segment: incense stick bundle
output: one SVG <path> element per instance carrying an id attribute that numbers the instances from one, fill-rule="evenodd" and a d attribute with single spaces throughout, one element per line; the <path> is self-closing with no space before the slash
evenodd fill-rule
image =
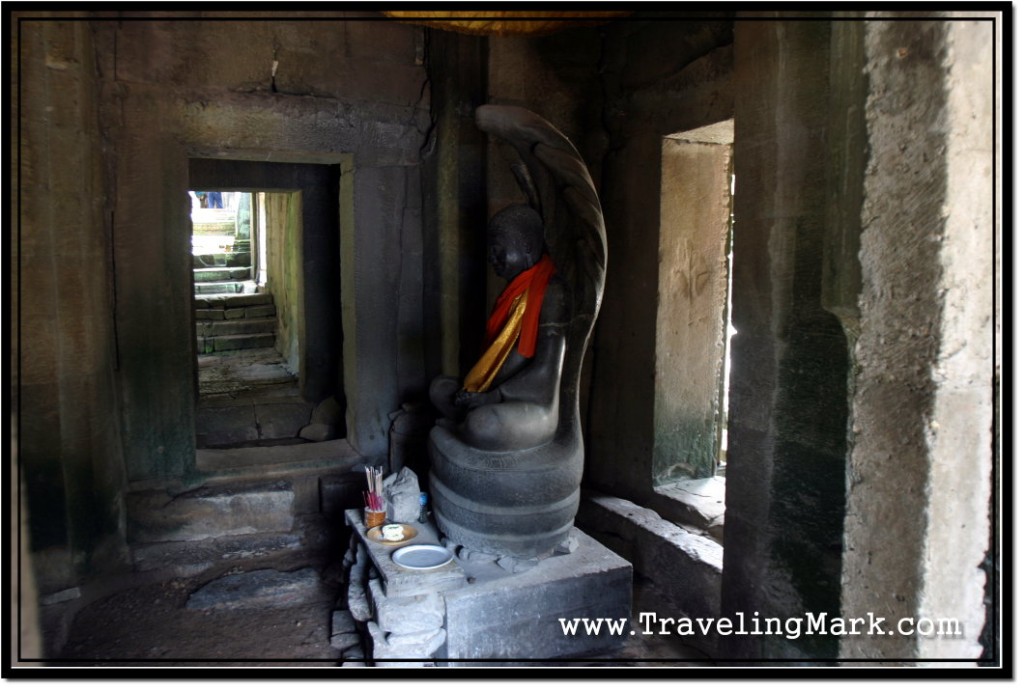
<path id="1" fill-rule="evenodd" d="M 365 471 L 368 486 L 368 490 L 363 493 L 366 508 L 372 511 L 384 511 L 383 486 L 383 469 L 367 467 Z"/>

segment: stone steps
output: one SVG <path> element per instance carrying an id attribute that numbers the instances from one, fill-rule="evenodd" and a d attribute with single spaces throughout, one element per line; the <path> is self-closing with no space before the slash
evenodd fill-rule
<path id="1" fill-rule="evenodd" d="M 276 307 L 272 304 L 267 305 L 255 305 L 244 307 L 224 307 L 204 308 L 196 307 L 196 321 L 216 321 L 240 319 L 251 319 L 267 317 L 273 317 L 276 313 Z"/>
<path id="2" fill-rule="evenodd" d="M 244 292 L 245 286 L 244 281 L 216 281 L 212 282 L 195 283 L 195 293 L 199 295 L 216 294 L 240 294 Z"/>
<path id="3" fill-rule="evenodd" d="M 196 284 L 227 281 L 244 280 L 252 279 L 252 273 L 250 268 L 246 267 L 211 267 L 207 268 L 193 268 L 194 281 Z"/>
<path id="4" fill-rule="evenodd" d="M 261 318 L 218 320 L 207 320 L 197 321 L 197 337 L 211 337 L 249 334 L 273 334 L 276 327 L 276 320 L 272 317 Z"/>
<path id="5" fill-rule="evenodd" d="M 168 571 L 176 577 L 187 577 L 208 571 L 253 564 L 255 560 L 288 558 L 317 545 L 317 524 L 323 524 L 316 515 L 316 502 L 308 499 L 310 482 L 287 478 L 273 479 L 263 478 L 256 481 L 224 482 L 212 481 L 207 485 L 174 496 L 159 490 L 132 492 L 127 497 L 129 547 L 134 569 L 139 572 Z"/>
<path id="6" fill-rule="evenodd" d="M 349 467 L 359 460 L 359 456 L 345 439 L 329 440 L 329 441 L 282 446 L 213 449 L 205 448 L 197 449 L 196 456 L 197 468 L 202 472 L 234 475 L 249 472 L 257 473 L 264 476 L 268 473 L 279 473 L 327 464 L 340 467 Z"/>
<path id="7" fill-rule="evenodd" d="M 301 537 L 294 533 L 261 533 L 254 535 L 237 535 L 222 537 L 211 537 L 203 540 L 159 542 L 142 542 L 131 545 L 131 555 L 134 569 L 139 572 L 169 569 L 178 577 L 187 577 L 205 571 L 220 562 L 242 563 L 246 559 L 272 557 L 299 549 L 302 543 Z"/>
<path id="8" fill-rule="evenodd" d="M 210 295 L 196 295 L 194 302 L 197 309 L 217 309 L 222 310 L 242 307 L 273 306 L 274 302 L 272 293 L 247 293 L 245 294 Z"/>
<path id="9" fill-rule="evenodd" d="M 237 350 L 274 347 L 276 339 L 276 308 L 271 294 L 236 294 L 211 297 L 196 296 L 195 305 L 197 352 L 204 354 Z M 196 284 L 197 290 L 204 284 Z"/>
<path id="10" fill-rule="evenodd" d="M 335 558 L 346 510 L 360 508 L 365 487 L 365 461 L 343 440 L 286 447 L 196 451 L 204 485 L 184 492 L 142 488 L 129 493 L 126 500 L 129 549 L 135 571 L 168 571 L 181 578 L 201 573 L 254 568 L 267 559 L 304 559 L 311 555 Z"/>
<path id="11" fill-rule="evenodd" d="M 294 523 L 295 493 L 291 483 L 285 480 L 244 486 L 203 487 L 172 497 L 161 491 L 140 492 L 132 493 L 128 499 L 128 541 L 133 544 L 199 541 L 214 538 L 263 533 L 277 534 L 291 532 Z"/>
<path id="12" fill-rule="evenodd" d="M 193 268 L 240 267 L 245 268 L 250 266 L 251 262 L 251 252 L 246 248 L 245 250 L 221 253 L 205 254 L 193 254 Z"/>
<path id="13" fill-rule="evenodd" d="M 279 353 L 273 348 L 202 354 L 198 356 L 201 408 L 231 404 L 236 405 L 251 404 L 301 396 L 295 375 L 287 369 Z"/>
<path id="14" fill-rule="evenodd" d="M 245 333 L 241 334 L 221 335 L 205 337 L 197 337 L 197 348 L 200 353 L 220 352 L 245 349 L 251 349 L 273 347 L 276 339 L 275 333 Z"/>

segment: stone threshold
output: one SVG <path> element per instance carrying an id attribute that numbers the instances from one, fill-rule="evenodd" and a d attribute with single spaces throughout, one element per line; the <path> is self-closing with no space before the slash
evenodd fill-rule
<path id="1" fill-rule="evenodd" d="M 724 544 L 725 494 L 725 478 L 715 476 L 710 478 L 679 481 L 656 487 L 650 501 L 651 508 L 664 518 L 677 523 L 695 528 L 721 545 Z"/>
<path id="2" fill-rule="evenodd" d="M 321 442 L 310 442 L 301 444 L 218 449 L 196 449 L 196 465 L 200 472 L 223 474 L 258 471 L 263 474 L 275 471 L 283 472 L 330 466 L 331 470 L 343 471 L 365 461 L 346 439 L 339 439 Z"/>

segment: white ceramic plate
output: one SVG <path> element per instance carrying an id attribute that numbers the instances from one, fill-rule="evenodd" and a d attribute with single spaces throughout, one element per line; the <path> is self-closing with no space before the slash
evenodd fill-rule
<path id="1" fill-rule="evenodd" d="M 440 567 L 452 561 L 454 556 L 450 551 L 440 545 L 424 544 L 406 546 L 396 550 L 392 555 L 392 560 L 398 565 L 408 569 L 417 570 L 425 570 Z"/>

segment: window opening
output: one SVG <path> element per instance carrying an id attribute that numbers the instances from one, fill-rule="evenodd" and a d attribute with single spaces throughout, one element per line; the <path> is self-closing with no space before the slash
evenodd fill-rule
<path id="1" fill-rule="evenodd" d="M 732 201 L 735 197 L 735 174 L 730 177 L 729 195 L 730 193 L 729 230 L 727 244 L 727 275 L 725 321 L 725 334 L 721 407 L 720 442 L 716 475 L 725 477 L 728 442 L 728 422 L 730 377 L 731 371 L 731 339 L 737 332 L 732 322 L 733 274 L 733 252 L 734 222 L 733 205 Z"/>
<path id="2" fill-rule="evenodd" d="M 663 138 L 660 215 L 657 334 L 655 352 L 654 431 L 652 485 L 660 491 L 683 482 L 714 477 L 722 470 L 728 441 L 726 429 L 728 397 L 729 341 L 735 331 L 731 324 L 732 195 L 734 188 L 732 157 L 732 120 Z"/>

